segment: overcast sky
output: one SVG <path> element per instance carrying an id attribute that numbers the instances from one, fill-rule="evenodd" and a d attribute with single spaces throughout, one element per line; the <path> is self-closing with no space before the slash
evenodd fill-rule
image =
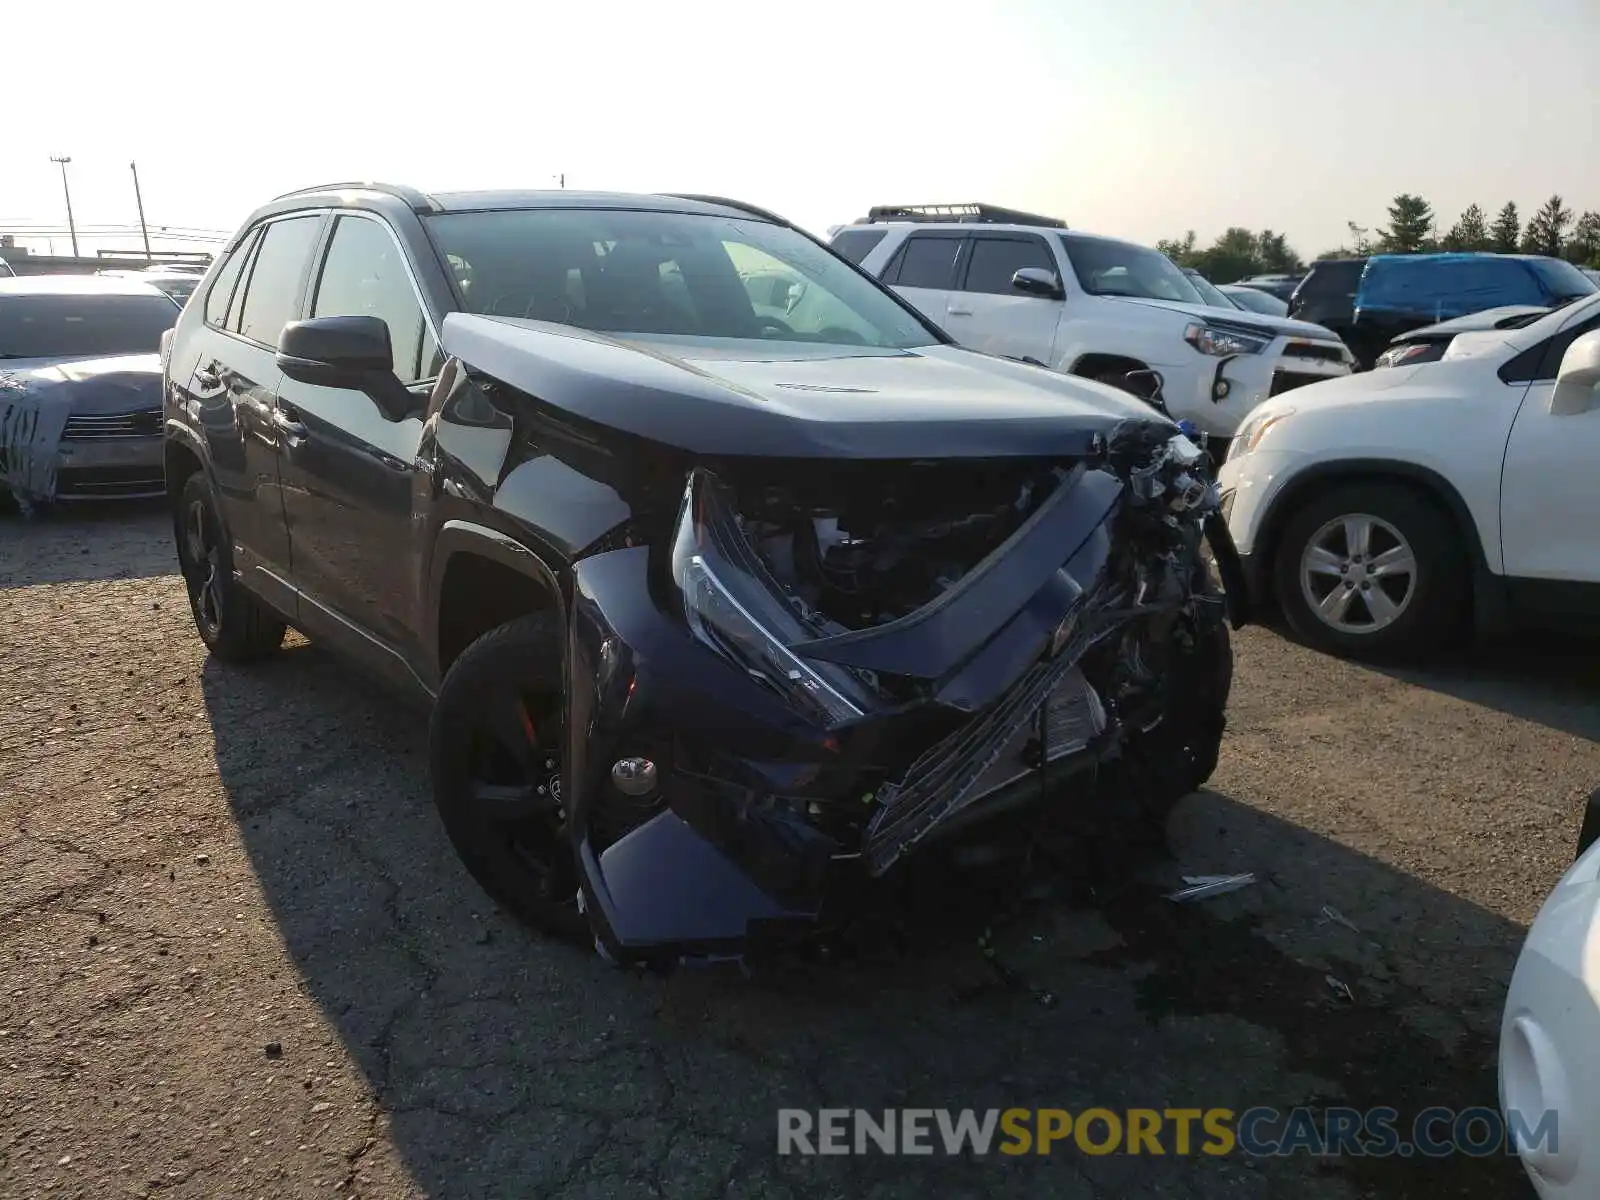
<path id="1" fill-rule="evenodd" d="M 1345 221 L 1380 227 L 1388 199 L 1401 190 L 1424 194 L 1446 226 L 1472 200 L 1492 213 L 1509 198 L 1528 212 L 1554 191 L 1575 208 L 1600 208 L 1600 0 L 1351 0 L 1335 5 L 1266 0 L 975 0 L 969 4 L 587 0 L 570 3 L 417 3 L 16 0 L 5 9 L 4 134 L 0 141 L 0 228 L 65 221 L 56 155 L 69 155 L 73 204 L 80 227 L 136 221 L 129 161 L 137 159 L 151 225 L 231 230 L 263 199 L 304 184 L 369 177 L 439 187 L 567 186 L 722 193 L 765 205 L 816 231 L 861 215 L 871 203 L 983 200 L 1057 214 L 1075 227 L 1150 242 L 1194 228 L 1204 243 L 1230 224 L 1281 230 L 1306 257 L 1345 240 Z"/>

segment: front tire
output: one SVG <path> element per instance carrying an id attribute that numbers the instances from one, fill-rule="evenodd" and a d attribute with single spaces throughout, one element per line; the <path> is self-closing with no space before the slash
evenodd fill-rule
<path id="1" fill-rule="evenodd" d="M 443 681 L 430 724 L 430 764 L 435 803 L 452 844 L 472 875 L 484 890 L 522 921 L 548 934 L 578 940 L 588 936 L 588 922 L 578 908 L 576 860 L 569 838 L 562 792 L 565 707 L 562 640 L 558 622 L 551 614 L 537 613 L 514 620 L 479 637 L 454 662 Z"/>
<path id="2" fill-rule="evenodd" d="M 211 653 L 223 661 L 240 663 L 258 660 L 279 650 L 287 627 L 280 616 L 240 584 L 234 575 L 231 545 L 206 476 L 197 471 L 185 480 L 174 516 L 179 562 L 196 628 Z"/>
<path id="3" fill-rule="evenodd" d="M 1280 608 L 1294 633 L 1309 646 L 1345 657 L 1376 660 L 1422 656 L 1441 647 L 1459 633 L 1471 608 L 1467 554 L 1452 520 L 1434 502 L 1410 488 L 1391 483 L 1363 483 L 1338 487 L 1314 498 L 1289 520 L 1275 554 L 1274 583 Z"/>

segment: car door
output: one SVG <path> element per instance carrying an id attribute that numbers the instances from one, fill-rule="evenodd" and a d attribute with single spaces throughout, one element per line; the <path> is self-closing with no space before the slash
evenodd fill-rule
<path id="1" fill-rule="evenodd" d="M 389 329 L 396 376 L 419 393 L 414 413 L 392 422 L 365 392 L 283 380 L 278 401 L 285 424 L 281 470 L 295 584 L 301 591 L 302 618 L 336 624 L 338 633 L 354 637 L 352 649 L 369 657 L 382 670 L 401 670 L 414 649 L 415 593 L 411 522 L 413 482 L 427 388 L 438 369 L 436 330 L 421 301 L 413 270 L 390 226 L 375 214 L 343 213 L 333 221 L 308 293 L 307 316 L 365 315 L 382 319 Z"/>
<path id="2" fill-rule="evenodd" d="M 296 214 L 266 222 L 248 235 L 221 270 L 207 296 L 199 352 L 188 380 L 186 401 L 197 414 L 209 448 L 213 478 L 233 545 L 235 568 L 249 585 L 293 618 L 292 565 L 280 488 L 279 433 L 273 415 L 281 374 L 275 363 L 275 346 L 282 327 L 297 311 L 312 253 L 323 224 L 322 214 Z"/>
<path id="3" fill-rule="evenodd" d="M 960 281 L 947 306 L 946 330 L 965 346 L 990 353 L 1049 364 L 1063 308 L 1063 300 L 1024 293 L 1013 286 L 1012 280 L 1017 271 L 1031 266 L 1057 275 L 1057 265 L 1043 237 L 1021 233 L 979 233 L 972 235 L 961 265 Z"/>
<path id="4" fill-rule="evenodd" d="M 886 264 L 881 278 L 903 298 L 930 320 L 942 328 L 946 326 L 947 312 L 955 286 L 958 265 L 966 240 L 965 231 L 919 230 L 910 234 Z"/>
<path id="5" fill-rule="evenodd" d="M 1580 412 L 1555 414 L 1550 407 L 1562 356 L 1578 336 L 1600 328 L 1600 318 L 1590 309 L 1576 317 L 1547 343 L 1511 429 L 1502 468 L 1501 529 L 1505 570 L 1519 605 L 1561 616 L 1593 615 L 1600 606 L 1600 481 L 1600 402 Z"/>

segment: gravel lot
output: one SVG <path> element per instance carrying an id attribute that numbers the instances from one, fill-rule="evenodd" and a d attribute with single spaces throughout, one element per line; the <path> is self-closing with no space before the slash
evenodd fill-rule
<path id="1" fill-rule="evenodd" d="M 645 979 L 607 968 L 590 952 L 536 940 L 494 913 L 451 854 L 425 792 L 424 722 L 303 641 L 263 667 L 236 671 L 207 661 L 193 632 L 161 511 L 124 509 L 0 523 L 0 1196 L 775 1196 L 1509 1197 L 1530 1195 L 1513 1161 L 1091 1158 L 1070 1150 L 1042 1159 L 778 1158 L 778 1106 L 1225 1106 L 1494 1104 L 1494 1039 L 1505 983 L 1527 923 L 1570 856 L 1583 796 L 1600 783 L 1600 656 L 1574 645 L 1521 645 L 1482 652 L 1458 668 L 1397 676 L 1316 657 L 1259 628 L 1240 634 L 1232 722 L 1212 791 L 1184 802 L 1173 822 L 1174 861 L 1099 908 L 1035 901 L 997 927 L 998 955 L 1027 985 L 1002 986 L 961 924 L 913 952 L 765 981 L 716 968 Z M 1262 871 L 1261 886 L 1197 906 L 1173 906 L 1156 889 L 1184 872 Z M 1333 996 L 1328 974 L 1350 985 L 1354 1005 Z"/>

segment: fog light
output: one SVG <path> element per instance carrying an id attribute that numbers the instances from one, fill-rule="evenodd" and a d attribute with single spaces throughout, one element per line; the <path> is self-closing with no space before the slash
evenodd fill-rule
<path id="1" fill-rule="evenodd" d="M 653 793 L 657 784 L 657 767 L 651 760 L 638 757 L 622 758 L 613 764 L 611 772 L 613 783 L 620 792 L 631 797 L 643 797 Z"/>
<path id="2" fill-rule="evenodd" d="M 1220 401 L 1226 398 L 1229 394 L 1231 390 L 1231 385 L 1229 381 L 1225 379 L 1218 379 L 1213 386 L 1213 400 Z"/>

